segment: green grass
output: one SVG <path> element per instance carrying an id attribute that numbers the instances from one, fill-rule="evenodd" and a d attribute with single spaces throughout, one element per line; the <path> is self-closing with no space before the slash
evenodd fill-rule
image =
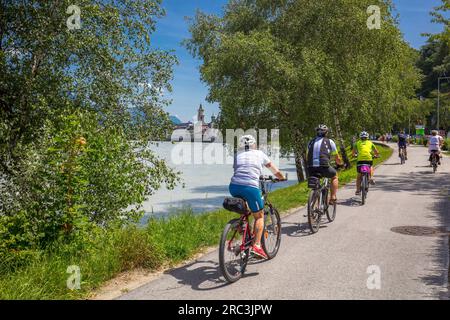
<path id="1" fill-rule="evenodd" d="M 182 214 L 159 220 L 150 220 L 145 227 L 130 226 L 126 228 L 106 232 L 101 230 L 87 239 L 80 240 L 76 243 L 55 245 L 53 250 L 42 252 L 35 251 L 0 255 L 0 299 L 87 299 L 92 291 L 121 272 L 138 268 L 152 270 L 173 265 L 190 258 L 204 248 L 217 245 L 223 228 L 228 221 L 238 215 L 223 210 L 219 210 L 201 215 L 196 215 L 187 208 Z M 289 210 L 306 204 L 309 191 L 305 182 L 290 187 L 277 190 L 270 194 L 270 199 L 283 215 Z M 81 290 L 68 290 L 66 283 L 70 275 L 66 269 L 73 265 L 79 266 L 81 274 Z M 339 173 L 341 186 L 356 178 L 356 170 L 353 168 Z M 379 147 L 382 158 L 375 161 L 377 165 L 391 156 L 392 148 Z"/>

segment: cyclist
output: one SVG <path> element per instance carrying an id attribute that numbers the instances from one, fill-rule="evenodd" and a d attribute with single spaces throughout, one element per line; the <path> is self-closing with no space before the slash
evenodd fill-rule
<path id="1" fill-rule="evenodd" d="M 242 136 L 239 143 L 239 150 L 235 157 L 234 166 L 234 174 L 232 178 L 229 187 L 230 194 L 234 197 L 239 197 L 245 199 L 255 219 L 254 230 L 255 235 L 251 251 L 256 256 L 265 259 L 269 259 L 261 246 L 261 239 L 264 227 L 264 202 L 259 184 L 259 180 L 263 170 L 263 166 L 269 169 L 279 180 L 286 180 L 284 176 L 264 152 L 257 150 L 257 143 L 255 138 L 250 135 Z"/>
<path id="2" fill-rule="evenodd" d="M 438 165 L 441 165 L 441 157 L 442 159 L 441 149 L 442 145 L 443 147 L 444 139 L 439 135 L 437 130 L 432 130 L 432 135 L 428 141 L 428 146 L 430 155 L 429 160 L 431 163 L 433 153 L 437 153 L 439 157 Z"/>
<path id="3" fill-rule="evenodd" d="M 337 148 L 335 142 L 327 137 L 329 130 L 326 125 L 321 124 L 316 128 L 317 136 L 309 142 L 307 154 L 308 172 L 309 176 L 322 176 L 331 179 L 331 195 L 330 204 L 334 204 L 337 200 L 337 194 L 339 182 L 337 172 L 330 164 L 331 157 L 334 156 L 336 164 L 339 166 L 344 165 L 337 151 Z"/>
<path id="4" fill-rule="evenodd" d="M 398 137 L 398 143 L 399 159 L 400 157 L 401 149 L 405 150 L 404 151 L 405 156 L 405 160 L 408 160 L 407 153 L 408 138 L 403 129 L 399 134 Z"/>
<path id="5" fill-rule="evenodd" d="M 373 185 L 375 182 L 373 179 L 374 172 L 373 163 L 373 154 L 378 157 L 379 153 L 373 142 L 369 140 L 369 133 L 363 131 L 360 135 L 360 139 L 356 144 L 355 148 L 353 150 L 353 157 L 357 157 L 357 170 L 358 174 L 356 187 L 357 189 L 355 194 L 360 196 L 361 192 L 360 187 L 362 176 L 360 170 L 360 166 L 365 165 L 370 165 L 371 167 L 370 183 Z"/>

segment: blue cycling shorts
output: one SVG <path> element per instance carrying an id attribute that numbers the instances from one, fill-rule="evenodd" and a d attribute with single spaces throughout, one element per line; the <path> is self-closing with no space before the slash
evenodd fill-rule
<path id="1" fill-rule="evenodd" d="M 230 184 L 229 189 L 230 194 L 234 197 L 238 197 L 242 198 L 246 200 L 252 212 L 256 213 L 260 211 L 264 208 L 264 201 L 261 190 L 258 188 L 253 187 L 234 184 Z"/>

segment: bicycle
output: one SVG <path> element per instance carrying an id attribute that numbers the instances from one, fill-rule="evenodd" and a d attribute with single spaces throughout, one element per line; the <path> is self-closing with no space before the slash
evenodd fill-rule
<path id="1" fill-rule="evenodd" d="M 360 191 L 361 189 L 361 201 L 362 205 L 365 205 L 366 200 L 368 192 L 369 192 L 369 184 L 371 172 L 371 166 L 366 164 L 359 166 L 359 171 L 361 174 Z"/>
<path id="2" fill-rule="evenodd" d="M 436 173 L 439 161 L 440 161 L 440 157 L 437 151 L 432 151 L 431 158 L 431 166 L 433 169 L 433 173 Z"/>
<path id="3" fill-rule="evenodd" d="M 328 220 L 330 223 L 334 221 L 336 216 L 337 205 L 334 201 L 330 210 L 329 196 L 331 195 L 331 184 L 329 178 L 322 178 L 321 174 L 317 174 L 308 178 L 308 186 L 311 190 L 309 195 L 307 208 L 308 214 L 307 213 L 309 227 L 313 235 L 319 231 L 322 218 L 322 216 L 326 215 Z"/>
<path id="4" fill-rule="evenodd" d="M 406 162 L 405 148 L 401 147 L 400 148 L 400 155 L 401 165 L 405 164 Z"/>
<path id="5" fill-rule="evenodd" d="M 250 222 L 251 213 L 245 200 L 241 198 L 225 198 L 224 203 L 224 208 L 241 215 L 240 219 L 233 219 L 227 223 L 223 231 L 220 242 L 219 255 L 219 264 L 221 272 L 224 277 L 228 282 L 233 283 L 239 280 L 245 272 L 248 262 L 251 257 L 250 250 L 253 244 L 254 236 Z M 261 244 L 263 249 L 270 260 L 274 258 L 277 254 L 281 243 L 281 220 L 279 212 L 271 203 L 268 198 L 271 185 L 287 180 L 287 175 L 285 180 L 274 179 L 272 176 L 260 176 L 260 188 L 262 192 L 264 200 L 264 229 Z"/>

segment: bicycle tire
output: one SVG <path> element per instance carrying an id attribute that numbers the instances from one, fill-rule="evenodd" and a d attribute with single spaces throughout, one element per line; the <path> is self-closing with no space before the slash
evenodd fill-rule
<path id="1" fill-rule="evenodd" d="M 314 234 L 318 232 L 320 228 L 320 222 L 321 218 L 320 209 L 316 209 L 312 206 L 319 201 L 320 190 L 312 190 L 309 195 L 307 211 L 308 211 L 308 221 L 309 227 L 312 233 Z M 318 214 L 316 218 L 313 217 L 314 214 Z"/>
<path id="2" fill-rule="evenodd" d="M 281 220 L 280 215 L 277 209 L 273 207 L 270 207 L 268 217 L 270 217 L 269 224 L 266 224 L 266 215 L 265 218 L 265 226 L 263 234 L 261 241 L 262 247 L 269 259 L 269 260 L 275 258 L 279 250 L 281 242 Z M 268 244 L 268 238 L 272 235 L 275 239 L 275 243 L 272 249 Z"/>
<path id="3" fill-rule="evenodd" d="M 366 188 L 367 182 L 367 177 L 365 174 L 362 176 L 361 187 L 361 193 L 362 205 L 365 205 L 367 194 L 367 186 Z"/>
<path id="4" fill-rule="evenodd" d="M 249 252 L 245 252 L 244 259 L 240 250 L 240 246 L 242 242 L 240 238 L 241 235 L 238 231 L 240 220 L 238 219 L 233 219 L 227 223 L 223 231 L 220 242 L 219 253 L 219 267 L 221 272 L 224 277 L 228 282 L 233 283 L 237 281 L 242 277 L 245 272 L 246 267 L 248 262 L 248 258 Z M 234 273 L 229 271 L 225 259 L 225 254 L 231 252 L 227 248 L 229 242 L 228 238 L 230 231 L 234 233 L 233 238 L 237 235 L 238 239 L 239 251 L 236 250 L 234 254 L 238 257 L 239 265 L 236 269 Z"/>
<path id="5" fill-rule="evenodd" d="M 337 204 L 335 202 L 331 207 L 328 203 L 327 205 L 326 214 L 327 218 L 330 223 L 334 221 L 336 217 L 337 208 Z M 328 198 L 327 196 L 327 200 L 328 202 Z M 330 210 L 332 211 L 330 214 Z"/>

